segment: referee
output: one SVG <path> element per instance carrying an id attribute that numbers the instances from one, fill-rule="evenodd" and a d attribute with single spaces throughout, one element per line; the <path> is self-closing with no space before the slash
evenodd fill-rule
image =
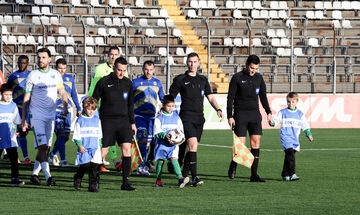
<path id="1" fill-rule="evenodd" d="M 186 178 L 190 169 L 192 177 L 192 186 L 198 186 L 204 184 L 197 175 L 197 150 L 201 137 L 205 120 L 203 113 L 203 108 L 204 97 L 206 97 L 211 105 L 217 112 L 217 114 L 221 122 L 223 118 L 222 110 L 220 110 L 214 95 L 212 93 L 210 86 L 206 77 L 197 73 L 201 61 L 197 53 L 190 53 L 187 57 L 187 63 L 188 69 L 185 73 L 175 77 L 171 86 L 170 87 L 170 93 L 175 99 L 179 92 L 180 94 L 182 102 L 180 108 L 180 116 L 183 123 L 185 136 L 186 140 L 186 144 L 183 144 L 179 147 L 187 147 L 187 151 L 184 162 L 182 175 Z M 180 151 L 179 156 L 179 162 L 182 162 L 183 154 L 182 156 Z M 183 148 L 183 153 L 185 152 L 185 148 Z"/>
<path id="2" fill-rule="evenodd" d="M 250 182 L 265 182 L 265 179 L 259 177 L 257 173 L 260 150 L 260 140 L 262 133 L 262 128 L 261 124 L 262 118 L 259 109 L 259 97 L 261 102 L 261 103 L 266 112 L 268 121 L 272 123 L 272 116 L 266 94 L 266 86 L 261 74 L 257 73 L 260 63 L 259 57 L 255 55 L 250 55 L 247 59 L 246 64 L 246 68 L 233 76 L 230 82 L 227 100 L 227 110 L 228 122 L 230 126 L 234 131 L 236 135 L 240 138 L 240 142 L 245 144 L 246 138 L 246 133 L 248 130 L 250 137 L 251 152 L 254 156 L 254 161 L 251 168 L 251 173 Z M 233 161 L 231 161 L 228 173 L 230 179 L 234 179 L 237 164 Z"/>
<path id="3" fill-rule="evenodd" d="M 127 70 L 127 61 L 122 57 L 120 57 L 115 60 L 113 72 L 99 80 L 95 87 L 93 94 L 93 97 L 97 99 L 101 98 L 100 116 L 103 135 L 102 148 L 102 157 L 105 158 L 110 146 L 115 145 L 115 140 L 121 148 L 123 156 L 123 183 L 120 190 L 126 190 L 131 191 L 135 190 L 128 182 L 128 178 L 130 173 L 131 163 L 131 148 L 132 138 L 136 133 L 136 129 L 134 116 L 133 95 L 132 84 L 131 80 L 125 77 L 125 74 Z"/>

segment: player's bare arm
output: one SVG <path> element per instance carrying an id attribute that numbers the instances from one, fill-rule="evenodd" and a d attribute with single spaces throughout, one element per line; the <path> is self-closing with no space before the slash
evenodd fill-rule
<path id="1" fill-rule="evenodd" d="M 25 133 L 28 126 L 27 122 L 26 121 L 26 116 L 28 109 L 29 104 L 31 95 L 32 94 L 28 93 L 25 92 L 24 96 L 22 112 L 22 123 L 21 125 L 23 133 L 24 131 Z"/>
<path id="2" fill-rule="evenodd" d="M 217 112 L 218 117 L 220 118 L 220 122 L 222 121 L 224 117 L 222 112 L 221 109 L 220 109 L 215 97 L 213 94 L 211 94 L 207 96 L 207 98 L 209 102 L 212 106 Z"/>
<path id="3" fill-rule="evenodd" d="M 60 95 L 61 101 L 62 99 L 63 107 L 63 112 L 66 116 L 68 113 L 68 99 L 67 94 L 65 90 L 65 88 L 59 88 L 58 90 Z"/>

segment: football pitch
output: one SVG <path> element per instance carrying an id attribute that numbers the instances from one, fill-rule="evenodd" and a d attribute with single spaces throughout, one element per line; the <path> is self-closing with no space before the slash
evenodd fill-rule
<path id="1" fill-rule="evenodd" d="M 227 173 L 232 151 L 232 136 L 231 131 L 204 131 L 198 153 L 198 171 L 200 178 L 204 181 L 204 185 L 199 187 L 186 186 L 183 190 L 178 188 L 175 176 L 168 173 L 165 164 L 163 172 L 163 188 L 154 188 L 155 174 L 147 177 L 131 174 L 130 183 L 138 190 L 134 192 L 121 191 L 120 187 L 122 178 L 121 173 L 116 172 L 112 164 L 110 173 L 101 174 L 99 193 L 91 193 L 87 191 L 88 177 L 84 177 L 82 191 L 76 191 L 73 187 L 73 176 L 77 169 L 74 163 L 76 152 L 75 144 L 70 141 L 66 145 L 67 159 L 71 165 L 65 168 L 51 166 L 51 173 L 58 185 L 53 187 L 31 185 L 29 181 L 33 166 L 20 165 L 20 177 L 26 184 L 20 188 L 10 187 L 10 166 L 7 160 L 0 160 L 0 214 L 360 214 L 360 129 L 312 129 L 314 142 L 310 143 L 302 132 L 301 137 L 301 152 L 296 154 L 296 174 L 300 177 L 300 181 L 290 182 L 282 182 L 281 175 L 284 155 L 279 138 L 279 129 L 273 130 L 264 130 L 261 146 L 259 169 L 259 175 L 266 179 L 266 183 L 249 183 L 250 169 L 238 165 L 235 180 L 228 179 Z M 32 135 L 28 135 L 29 153 L 33 162 L 35 154 L 32 142 Z M 40 178 L 45 185 L 44 174 L 40 172 Z M 19 156 L 22 161 L 22 154 L 19 150 Z"/>

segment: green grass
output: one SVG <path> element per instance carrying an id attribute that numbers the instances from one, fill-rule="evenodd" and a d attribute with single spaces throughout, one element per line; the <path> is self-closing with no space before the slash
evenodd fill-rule
<path id="1" fill-rule="evenodd" d="M 231 148 L 225 148 L 209 146 L 199 146 L 198 161 L 198 171 L 200 176 L 204 181 L 204 185 L 200 187 L 186 187 L 182 189 L 177 188 L 177 181 L 174 175 L 168 174 L 165 167 L 163 177 L 164 188 L 154 188 L 155 176 L 141 177 L 133 174 L 130 180 L 133 186 L 137 188 L 137 192 L 125 192 L 120 190 L 122 175 L 113 169 L 110 173 L 101 175 L 100 193 L 87 193 L 87 175 L 83 181 L 83 189 L 79 191 L 74 191 L 72 179 L 77 167 L 73 166 L 67 168 L 51 167 L 51 172 L 56 181 L 58 186 L 52 187 L 30 185 L 29 178 L 33 166 L 20 166 L 20 176 L 27 184 L 21 188 L 13 188 L 9 186 L 10 169 L 7 161 L 0 160 L 0 214 L 173 214 L 360 214 L 360 208 L 360 173 L 359 168 L 360 152 L 359 129 L 311 129 L 314 136 L 314 143 L 309 143 L 302 133 L 301 139 L 302 151 L 296 154 L 296 173 L 301 179 L 295 182 L 282 182 L 280 177 L 283 161 L 283 153 L 279 139 L 279 130 L 265 130 L 261 144 L 262 148 L 259 167 L 259 174 L 266 179 L 266 183 L 249 183 L 250 169 L 238 165 L 236 177 L 233 181 L 227 178 L 227 171 L 231 156 Z M 232 137 L 230 131 L 204 131 L 201 143 L 213 145 L 232 146 Z M 76 149 L 73 143 L 67 142 L 67 157 L 70 164 L 74 163 Z M 32 146 L 32 141 L 29 141 L 30 156 L 33 160 L 35 153 Z M 41 180 L 45 182 L 44 175 L 40 172 Z"/>

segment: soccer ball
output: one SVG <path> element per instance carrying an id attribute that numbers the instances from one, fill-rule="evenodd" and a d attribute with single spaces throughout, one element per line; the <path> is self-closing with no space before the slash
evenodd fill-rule
<path id="1" fill-rule="evenodd" d="M 185 141 L 185 137 L 184 133 L 181 130 L 177 129 L 173 129 L 175 130 L 171 130 L 168 134 L 170 138 L 170 144 L 175 145 L 180 145 Z"/>

